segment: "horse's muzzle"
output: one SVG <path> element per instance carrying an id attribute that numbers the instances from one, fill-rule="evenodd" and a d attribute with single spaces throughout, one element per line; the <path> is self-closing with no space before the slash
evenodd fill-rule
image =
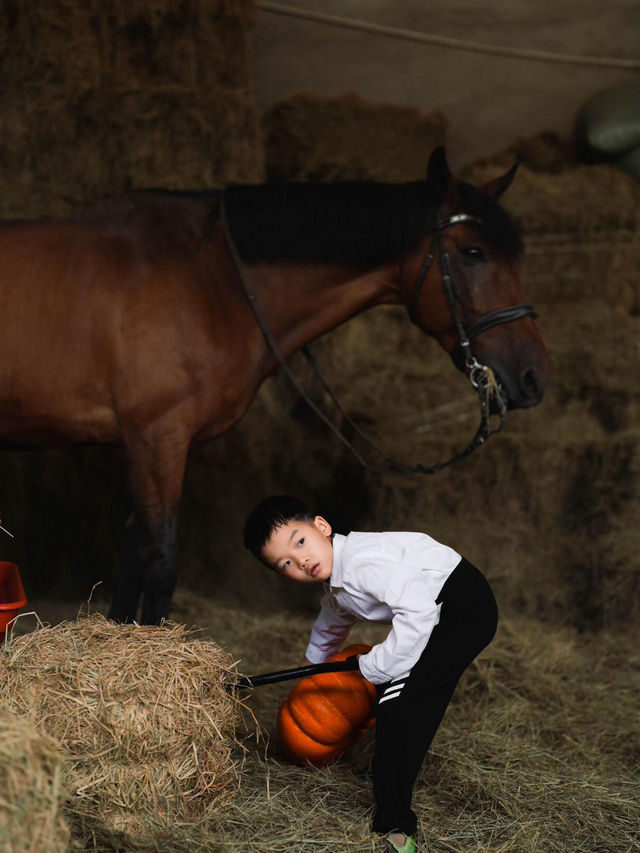
<path id="1" fill-rule="evenodd" d="M 547 385 L 548 379 L 547 371 L 537 369 L 533 366 L 527 366 L 516 376 L 510 371 L 495 363 L 493 359 L 488 358 L 485 362 L 494 372 L 502 395 L 506 402 L 508 410 L 531 408 L 538 404 L 542 398 Z M 459 370 L 466 372 L 464 354 L 461 348 L 457 347 L 451 354 L 452 361 Z M 500 410 L 500 402 L 493 396 L 490 402 L 490 414 L 498 414 Z"/>
<path id="2" fill-rule="evenodd" d="M 519 405 L 520 408 L 527 408 L 536 405 L 541 401 L 546 385 L 546 379 L 543 383 L 542 379 L 533 368 L 529 368 L 520 375 L 519 390 L 520 390 Z"/>
<path id="3" fill-rule="evenodd" d="M 493 368 L 506 397 L 508 410 L 525 409 L 537 405 L 542 399 L 547 383 L 547 376 L 531 367 L 522 370 L 515 381 L 509 377 L 504 376 L 503 371 Z"/>

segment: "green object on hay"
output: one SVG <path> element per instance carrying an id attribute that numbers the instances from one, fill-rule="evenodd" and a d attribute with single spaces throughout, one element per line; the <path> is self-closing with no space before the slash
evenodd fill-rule
<path id="1" fill-rule="evenodd" d="M 392 841 L 390 837 L 386 839 L 389 849 L 397 851 L 397 853 L 417 853 L 418 849 L 412 836 L 407 836 L 405 843 L 401 846 Z"/>
<path id="2" fill-rule="evenodd" d="M 626 82 L 603 90 L 590 97 L 579 110 L 575 123 L 575 138 L 578 149 L 587 160 L 607 160 L 615 163 L 633 174 L 640 179 L 640 84 L 635 82 Z"/>

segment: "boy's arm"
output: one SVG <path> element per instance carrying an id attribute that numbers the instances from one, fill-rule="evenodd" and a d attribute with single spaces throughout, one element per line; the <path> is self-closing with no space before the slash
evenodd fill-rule
<path id="1" fill-rule="evenodd" d="M 421 572 L 401 563 L 377 561 L 376 564 L 365 566 L 360 579 L 366 578 L 362 585 L 379 601 L 385 602 L 393 612 L 391 629 L 385 640 L 360 657 L 359 662 L 360 671 L 367 680 L 377 684 L 403 677 L 411 670 L 426 646 L 432 631 L 439 620 L 440 606 L 434 601 L 429 582 Z"/>
<path id="2" fill-rule="evenodd" d="M 356 620 L 355 616 L 339 606 L 333 594 L 327 589 L 321 600 L 320 611 L 313 625 L 308 646 L 304 656 L 308 663 L 321 663 L 340 649 L 351 627 Z"/>

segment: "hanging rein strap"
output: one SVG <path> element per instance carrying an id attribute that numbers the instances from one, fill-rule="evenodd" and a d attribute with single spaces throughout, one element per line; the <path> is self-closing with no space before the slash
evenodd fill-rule
<path id="1" fill-rule="evenodd" d="M 323 421 L 360 463 L 365 468 L 376 471 L 360 454 L 320 408 L 309 397 L 302 388 L 289 367 L 264 319 L 261 311 L 258 306 L 255 293 L 253 293 L 246 277 L 243 264 L 229 228 L 223 190 L 220 201 L 220 220 L 230 253 L 233 260 L 236 272 L 241 282 L 242 286 L 257 323 L 267 343 L 288 379 L 298 393 L 319 418 Z M 323 376 L 320 381 L 326 384 Z"/>
<path id="2" fill-rule="evenodd" d="M 466 333 L 453 286 L 448 254 L 444 250 L 441 232 L 447 227 L 465 222 L 481 225 L 481 220 L 466 214 L 457 214 L 442 222 L 437 215 L 431 247 L 420 268 L 409 302 L 409 315 L 415 323 L 415 312 L 426 277 L 433 262 L 435 249 L 439 253 L 441 277 L 448 304 L 453 314 L 470 381 L 479 396 L 481 421 L 474 437 L 466 448 L 449 459 L 429 466 L 419 463 L 412 466 L 390 457 L 371 439 L 363 432 L 341 405 L 307 347 L 302 348 L 303 353 L 331 401 L 357 435 L 386 462 L 387 466 L 376 466 L 367 461 L 318 405 L 311 400 L 293 374 L 265 321 L 246 276 L 243 264 L 229 227 L 223 190 L 220 200 L 220 221 L 237 274 L 257 323 L 266 341 L 291 384 L 314 412 L 329 428 L 364 468 L 374 473 L 411 474 L 432 474 L 469 456 L 492 435 L 501 429 L 506 419 L 506 403 L 499 385 L 490 367 L 478 363 L 471 353 L 470 340 L 495 325 L 530 316 L 537 317 L 532 305 L 520 305 L 496 310 L 483 316 Z M 499 409 L 499 425 L 490 427 L 491 400 L 496 399 Z"/>

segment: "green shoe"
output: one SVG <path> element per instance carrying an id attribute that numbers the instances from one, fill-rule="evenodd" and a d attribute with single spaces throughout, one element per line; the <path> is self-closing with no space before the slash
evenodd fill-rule
<path id="1" fill-rule="evenodd" d="M 417 847 L 412 836 L 397 832 L 393 832 L 386 836 L 386 840 L 389 850 L 396 851 L 396 853 L 417 853 Z"/>

